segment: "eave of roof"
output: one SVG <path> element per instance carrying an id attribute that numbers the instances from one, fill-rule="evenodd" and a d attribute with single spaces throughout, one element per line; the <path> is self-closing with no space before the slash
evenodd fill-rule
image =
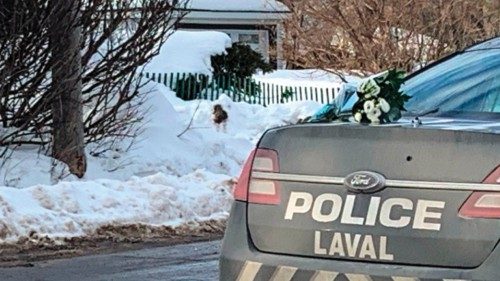
<path id="1" fill-rule="evenodd" d="M 178 0 L 180 1 L 178 6 L 184 11 L 191 12 L 200 12 L 223 13 L 242 13 L 265 14 L 285 14 L 290 12 L 290 9 L 284 4 L 277 0 Z"/>
<path id="2" fill-rule="evenodd" d="M 245 22 L 255 24 L 278 23 L 284 21 L 289 13 L 269 13 L 255 12 L 251 13 L 245 12 L 237 12 L 221 11 L 217 12 L 209 11 L 193 11 L 189 12 L 184 16 L 183 21 L 191 21 L 212 23 L 213 22 L 229 21 L 237 23 L 238 22 Z"/>
<path id="3" fill-rule="evenodd" d="M 230 10 L 210 9 L 205 9 L 189 8 L 185 8 L 183 9 L 178 9 L 179 11 L 190 12 L 202 12 L 223 13 L 250 13 L 271 14 L 289 14 L 290 12 L 291 11 L 285 10 L 274 10 L 276 11 L 268 10 Z"/>

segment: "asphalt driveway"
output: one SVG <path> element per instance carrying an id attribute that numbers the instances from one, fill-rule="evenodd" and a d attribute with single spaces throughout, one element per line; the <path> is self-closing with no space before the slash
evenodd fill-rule
<path id="1" fill-rule="evenodd" d="M 0 280 L 5 281 L 58 281 L 79 280 L 83 281 L 114 280 L 134 281 L 139 280 L 186 280 L 194 281 L 218 280 L 218 259 L 221 241 L 215 241 L 147 249 L 111 254 L 87 256 L 59 260 L 36 262 L 27 267 L 0 268 Z"/>

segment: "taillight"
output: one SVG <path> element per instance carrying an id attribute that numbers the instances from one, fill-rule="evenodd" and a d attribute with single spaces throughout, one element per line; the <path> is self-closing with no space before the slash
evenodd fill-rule
<path id="1" fill-rule="evenodd" d="M 242 201 L 246 201 L 250 203 L 261 204 L 278 205 L 280 202 L 280 186 L 279 182 L 269 180 L 251 179 L 251 171 L 264 172 L 279 172 L 279 168 L 278 155 L 276 151 L 268 149 L 261 149 L 259 148 L 251 153 L 244 166 L 242 172 L 234 190 L 234 196 L 236 200 Z"/>
<path id="2" fill-rule="evenodd" d="M 500 184 L 500 164 L 493 172 L 489 174 L 483 182 L 483 183 L 490 184 Z"/>
<path id="3" fill-rule="evenodd" d="M 463 217 L 470 218 L 493 218 L 500 219 L 500 192 L 473 192 L 471 196 L 468 198 L 459 211 L 459 215 Z M 489 184 L 500 184 L 500 166 L 498 166 L 482 183 Z"/>
<path id="4" fill-rule="evenodd" d="M 247 201 L 248 197 L 248 188 L 252 166 L 254 158 L 256 152 L 257 151 L 253 150 L 248 157 L 243 167 L 242 171 L 238 180 L 234 188 L 233 193 L 235 200 L 242 201 Z"/>

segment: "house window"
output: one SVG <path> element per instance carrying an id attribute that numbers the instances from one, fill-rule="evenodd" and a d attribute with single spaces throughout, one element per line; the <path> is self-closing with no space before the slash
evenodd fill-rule
<path id="1" fill-rule="evenodd" d="M 240 34 L 242 33 L 238 34 L 238 41 L 242 43 L 251 44 L 260 44 L 260 38 L 258 34 Z"/>
<path id="2" fill-rule="evenodd" d="M 230 36 L 233 43 L 238 42 L 245 44 L 251 47 L 255 51 L 261 54 L 266 61 L 270 60 L 269 59 L 269 34 L 267 30 L 239 30 L 235 29 L 229 30 L 219 29 L 218 31 L 224 32 Z"/>

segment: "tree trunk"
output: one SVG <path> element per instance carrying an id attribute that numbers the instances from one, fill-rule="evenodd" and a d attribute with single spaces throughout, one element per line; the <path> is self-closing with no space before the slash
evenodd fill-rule
<path id="1" fill-rule="evenodd" d="M 82 100 L 82 87 L 81 76 L 82 72 L 81 63 L 80 45 L 81 37 L 81 28 L 77 23 L 77 19 L 79 12 L 78 0 L 52 0 L 53 17 L 51 21 L 50 42 L 51 50 L 54 63 L 52 70 L 52 92 L 53 96 L 52 105 L 53 131 L 53 139 L 52 154 L 55 159 L 65 163 L 69 166 L 70 172 L 79 177 L 83 177 L 86 171 L 86 161 L 84 139 L 84 130 Z"/>

